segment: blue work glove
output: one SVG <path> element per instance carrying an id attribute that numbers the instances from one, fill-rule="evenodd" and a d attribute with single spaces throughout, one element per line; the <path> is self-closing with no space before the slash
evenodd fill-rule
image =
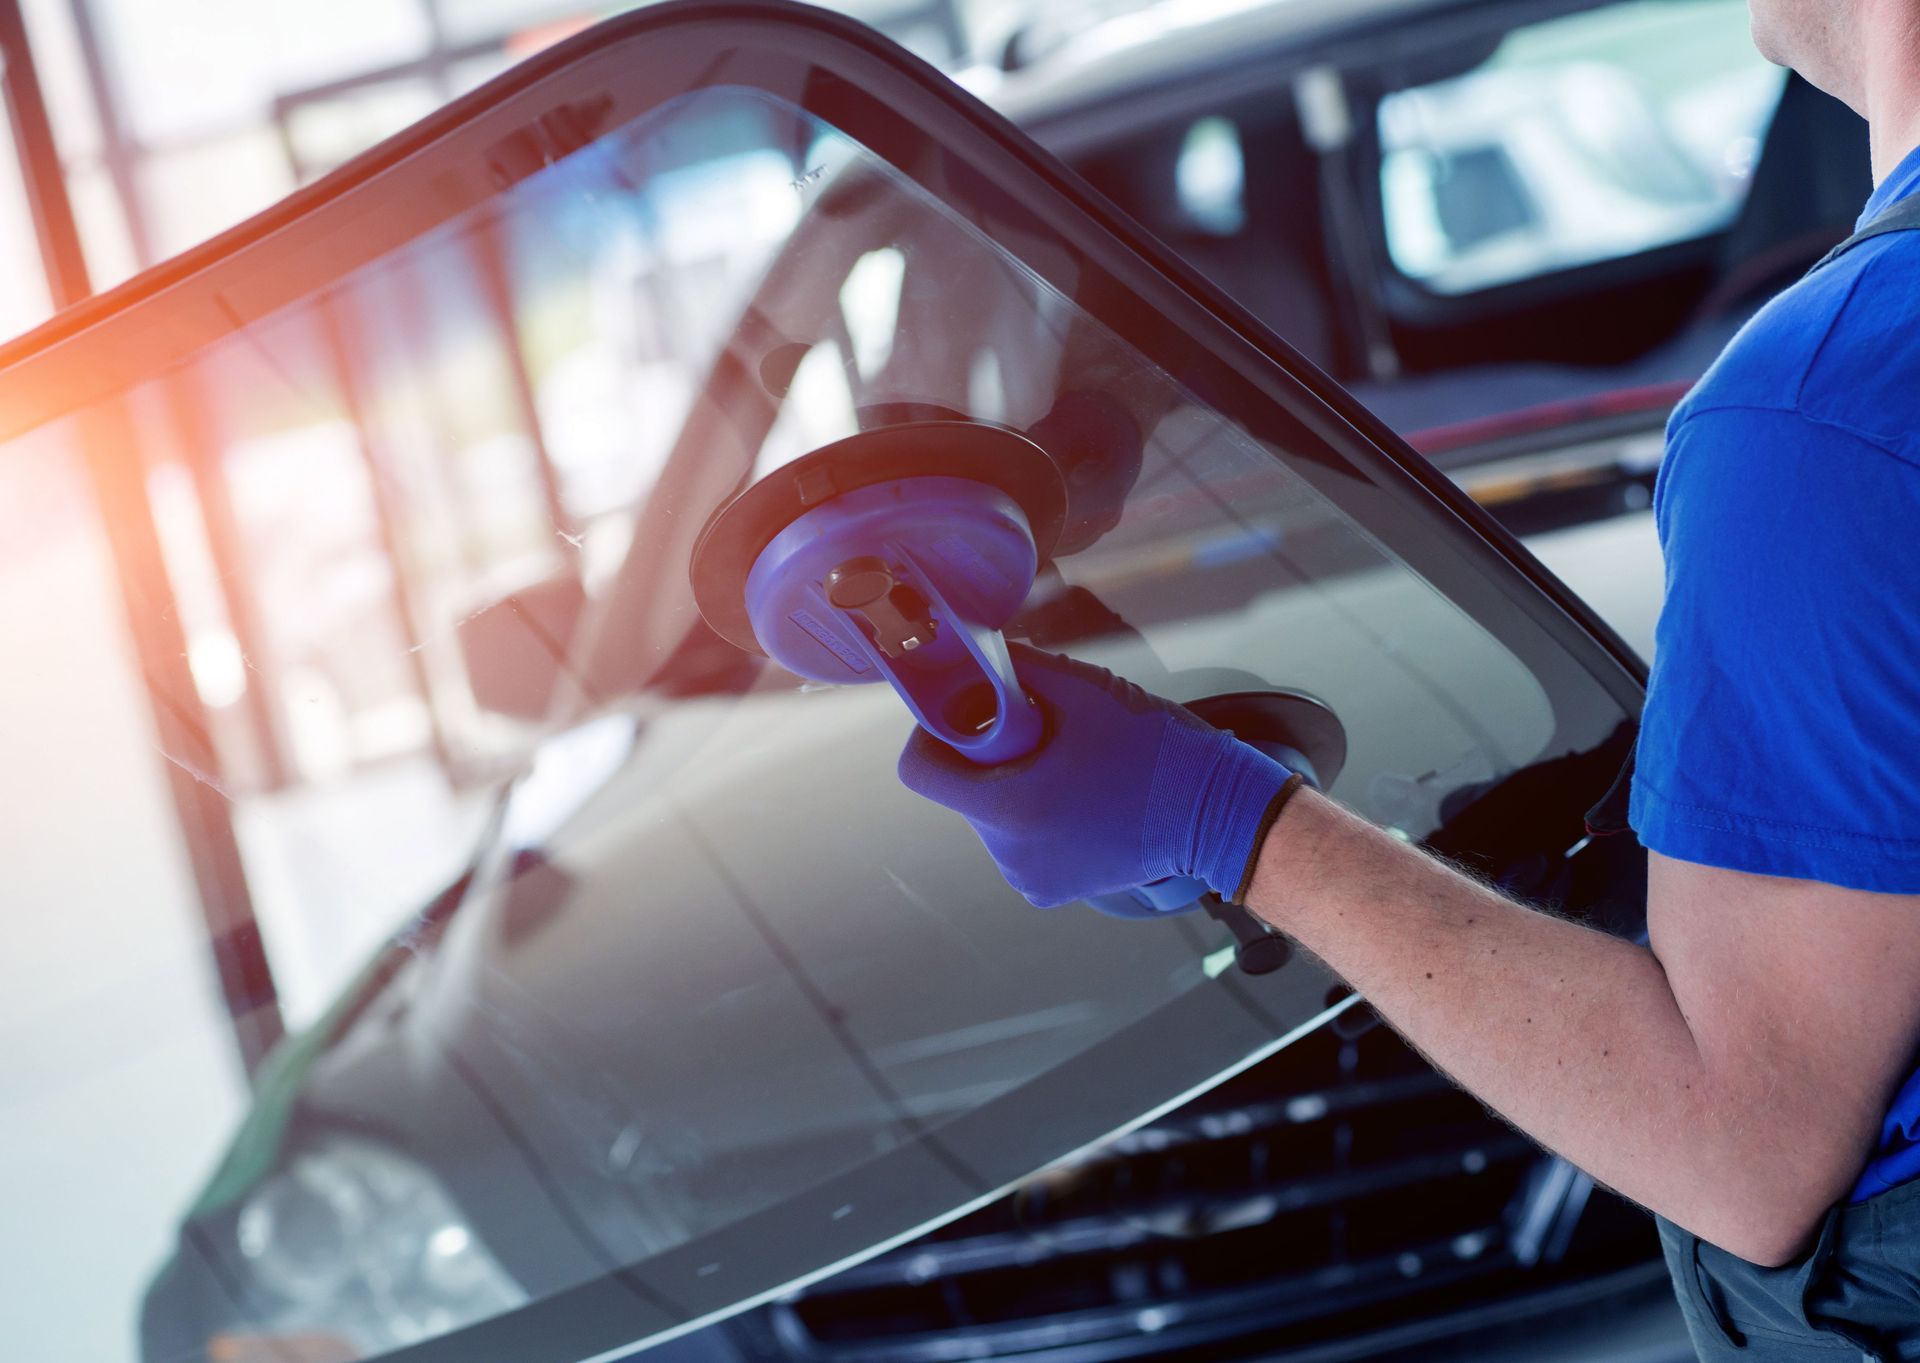
<path id="1" fill-rule="evenodd" d="M 1033 755 L 998 766 L 977 766 L 918 727 L 901 755 L 898 770 L 904 785 L 966 817 L 1011 885 L 1037 907 L 1053 907 L 1177 876 L 1198 877 L 1225 899 L 1238 899 L 1271 819 L 1269 813 L 1292 775 L 1285 766 L 1184 710 L 1103 669 L 1016 643 L 1011 648 L 1016 675 L 1045 711 L 1046 737 Z"/>

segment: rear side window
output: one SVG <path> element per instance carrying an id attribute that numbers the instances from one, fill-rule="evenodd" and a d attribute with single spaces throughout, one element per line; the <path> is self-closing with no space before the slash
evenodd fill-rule
<path id="1" fill-rule="evenodd" d="M 1397 271 L 1440 294 L 1458 295 L 1637 253 L 1724 230 L 1741 210 L 1766 126 L 1779 100 L 1785 73 L 1762 60 L 1751 43 L 1744 0 L 1631 0 L 1513 30 L 1483 63 L 1458 77 L 1390 93 L 1380 104 L 1381 186 L 1388 251 Z"/>

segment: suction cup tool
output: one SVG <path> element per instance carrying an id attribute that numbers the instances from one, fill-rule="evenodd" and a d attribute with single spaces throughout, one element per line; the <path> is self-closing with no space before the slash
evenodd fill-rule
<path id="1" fill-rule="evenodd" d="M 830 444 L 776 470 L 741 493 L 712 517 L 694 548 L 691 567 L 695 602 L 708 624 L 731 643 L 753 652 L 772 653 L 756 635 L 746 602 L 747 578 L 759 556 L 776 536 L 808 512 L 845 493 L 893 480 L 923 477 L 952 477 L 983 484 L 1004 493 L 1023 514 L 1038 563 L 1051 557 L 1066 512 L 1066 493 L 1060 474 L 1041 447 L 1025 437 L 1003 428 L 969 421 L 934 420 L 879 427 Z"/>
<path id="2" fill-rule="evenodd" d="M 696 604 L 716 632 L 743 648 L 765 653 L 801 676 L 833 683 L 889 682 L 924 728 L 972 760 L 985 764 L 1014 760 L 1039 746 L 1041 716 L 1019 686 L 1000 630 L 1021 607 L 1060 530 L 1066 497 L 1059 473 L 1042 449 L 1010 430 L 962 421 L 922 421 L 871 430 L 815 451 L 753 485 L 714 517 L 695 546 L 692 569 Z"/>
<path id="3" fill-rule="evenodd" d="M 879 427 L 822 448 L 770 474 L 716 513 L 696 543 L 691 568 L 695 602 L 711 628 L 742 649 L 765 653 L 798 675 L 835 684 L 887 682 L 924 728 L 972 761 L 988 766 L 1024 758 L 1042 742 L 1041 715 L 1018 683 L 1001 629 L 1017 614 L 1062 533 L 1068 504 L 1061 472 L 1038 444 L 1004 428 L 957 420 L 924 420 Z M 1269 692 L 1223 696 L 1192 706 L 1201 717 L 1259 743 L 1311 779 L 1330 782 L 1344 756 L 1344 735 L 1318 702 Z M 1241 968 L 1254 975 L 1276 969 L 1288 959 L 1288 945 L 1240 906 L 1223 902 L 1198 881 L 1170 879 L 1095 900 L 1097 907 L 1122 916 L 1154 917 L 1198 904 L 1235 933 Z"/>

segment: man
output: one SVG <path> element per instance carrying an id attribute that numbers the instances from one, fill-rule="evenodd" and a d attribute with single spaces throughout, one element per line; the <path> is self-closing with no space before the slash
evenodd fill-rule
<path id="1" fill-rule="evenodd" d="M 976 769 L 921 734 L 901 757 L 906 784 L 969 817 L 1012 884 L 1045 906 L 1179 874 L 1195 874 L 1319 954 L 1442 1069 L 1536 1139 L 1656 1213 L 1685 1314 L 1702 1358 L 1920 1357 L 1920 1106 L 1920 820 L 1920 231 L 1866 239 L 1774 301 L 1749 325 L 1674 415 L 1655 508 L 1669 577 L 1631 801 L 1632 825 L 1649 850 L 1649 946 L 1635 945 L 1521 906 L 1346 813 L 1252 749 L 1100 670 L 1023 648 L 1016 666 L 1052 726 L 1044 748 L 1014 768 Z M 1920 0 L 1751 0 L 1758 45 L 1870 119 L 1876 189 L 1862 223 L 1920 194 Z"/>

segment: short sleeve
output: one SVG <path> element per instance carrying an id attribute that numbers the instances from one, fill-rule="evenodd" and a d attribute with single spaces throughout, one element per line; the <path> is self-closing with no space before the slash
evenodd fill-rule
<path id="1" fill-rule="evenodd" d="M 1893 893 L 1920 893 L 1920 467 L 1900 452 L 1790 410 L 1721 407 L 1688 415 L 1672 432 L 1657 501 L 1667 580 L 1633 784 L 1630 819 L 1644 845 L 1670 857 L 1719 867 Z"/>

